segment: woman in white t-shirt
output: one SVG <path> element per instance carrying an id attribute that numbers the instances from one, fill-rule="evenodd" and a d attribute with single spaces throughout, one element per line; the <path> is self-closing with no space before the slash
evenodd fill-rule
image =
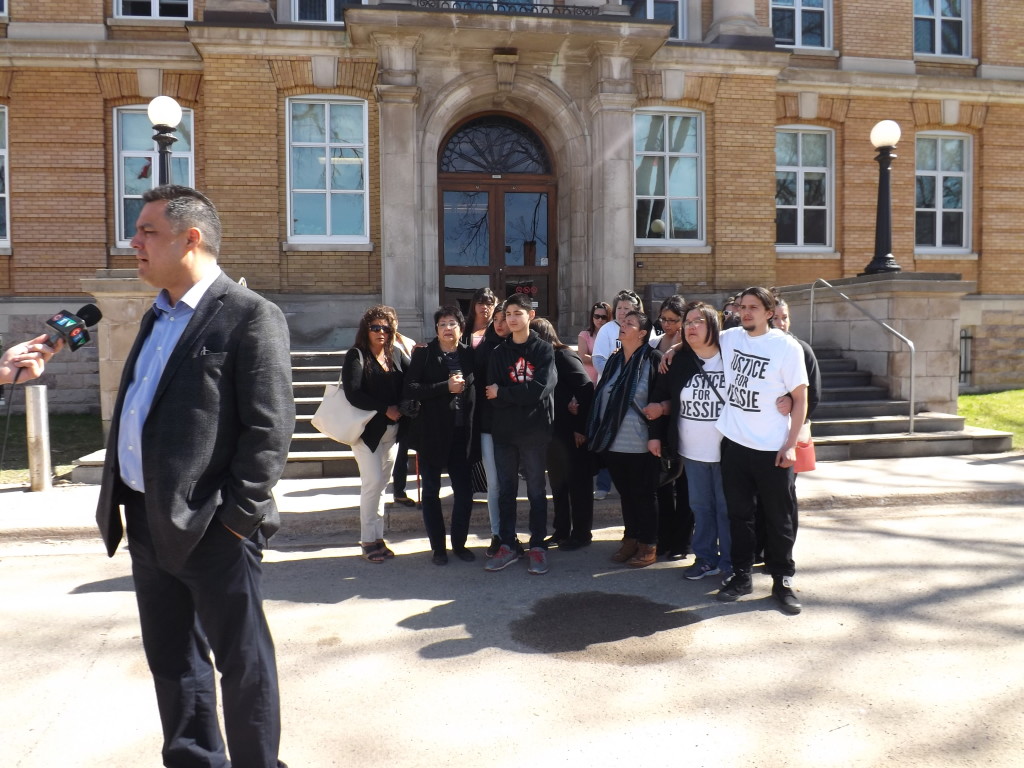
<path id="1" fill-rule="evenodd" d="M 675 352 L 668 374 L 659 380 L 652 403 L 645 411 L 649 418 L 670 414 L 664 434 L 667 451 L 683 457 L 689 496 L 689 503 L 694 515 L 695 525 L 692 547 L 697 560 L 682 573 L 687 579 L 695 580 L 732 571 L 730 552 L 730 531 L 721 474 L 721 436 L 716 427 L 725 395 L 725 375 L 721 352 L 718 344 L 720 328 L 718 313 L 714 308 L 702 302 L 691 302 L 684 307 L 683 344 Z"/>

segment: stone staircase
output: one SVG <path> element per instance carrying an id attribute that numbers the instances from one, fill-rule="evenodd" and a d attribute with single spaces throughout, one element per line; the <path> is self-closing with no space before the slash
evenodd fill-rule
<path id="1" fill-rule="evenodd" d="M 822 379 L 821 401 L 812 419 L 816 458 L 820 461 L 839 461 L 851 459 L 894 458 L 1005 452 L 1012 449 L 1012 434 L 967 426 L 960 416 L 915 409 L 914 434 L 909 434 L 909 401 L 892 400 L 884 387 L 872 385 L 870 372 L 858 371 L 856 361 L 843 357 L 839 349 L 815 348 Z"/>
<path id="2" fill-rule="evenodd" d="M 822 380 L 822 398 L 814 415 L 812 429 L 818 461 L 995 453 L 1011 450 L 1012 436 L 1008 433 L 965 426 L 963 417 L 919 410 L 915 418 L 915 435 L 908 434 L 909 402 L 889 399 L 886 389 L 871 384 L 871 373 L 857 370 L 856 361 L 844 358 L 837 349 L 816 349 Z M 311 419 L 322 398 L 325 386 L 338 380 L 345 351 L 293 351 L 293 383 L 297 417 L 284 478 L 358 477 L 358 468 L 350 448 L 322 435 L 312 427 Z M 98 483 L 103 460 L 103 450 L 79 460 L 72 477 L 75 482 Z"/>

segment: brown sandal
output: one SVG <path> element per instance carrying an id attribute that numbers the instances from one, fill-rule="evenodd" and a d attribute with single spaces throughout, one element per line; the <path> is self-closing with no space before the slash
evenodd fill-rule
<path id="1" fill-rule="evenodd" d="M 377 541 L 369 544 L 360 543 L 363 558 L 372 563 L 382 563 L 386 558 L 386 554 Z"/>
<path id="2" fill-rule="evenodd" d="M 375 543 L 378 547 L 383 553 L 386 559 L 391 559 L 395 557 L 394 551 L 389 548 L 386 543 L 384 539 L 378 539 Z"/>

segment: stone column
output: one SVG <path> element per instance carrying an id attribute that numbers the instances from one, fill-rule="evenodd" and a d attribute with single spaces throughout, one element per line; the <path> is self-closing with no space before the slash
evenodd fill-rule
<path id="1" fill-rule="evenodd" d="M 775 48 L 773 32 L 770 28 L 763 26 L 757 21 L 755 13 L 755 0 L 714 0 L 712 24 L 703 42 L 717 46 L 736 48 L 771 50 Z"/>
<path id="2" fill-rule="evenodd" d="M 417 85 L 416 50 L 419 43 L 419 36 L 385 35 L 374 34 L 373 39 L 378 49 L 381 83 L 375 87 L 379 110 L 380 137 L 382 291 L 383 303 L 396 308 L 402 326 L 415 338 L 420 338 L 424 320 L 424 307 L 432 307 L 437 301 L 437 286 L 426 286 L 424 267 L 416 245 L 420 242 L 420 192 L 417 109 L 420 93 Z"/>
<path id="3" fill-rule="evenodd" d="M 962 280 L 958 274 L 900 273 L 831 280 L 832 285 L 873 315 L 913 342 L 915 347 L 915 401 L 918 409 L 956 414 L 959 389 L 959 339 L 961 298 L 975 290 L 976 283 Z M 910 356 L 906 345 L 828 287 L 818 284 L 814 290 L 813 346 L 838 348 L 848 357 L 857 360 L 859 370 L 871 371 L 875 384 L 886 385 L 892 398 L 907 400 L 910 396 Z M 780 287 L 790 307 L 793 333 L 806 340 L 811 340 L 810 285 Z"/>
<path id="4" fill-rule="evenodd" d="M 135 269 L 99 269 L 94 278 L 82 278 L 82 291 L 93 296 L 104 317 L 94 332 L 99 356 L 100 402 L 104 433 L 108 432 L 124 365 L 137 334 L 142 317 L 152 304 L 156 290 L 139 279 Z"/>
<path id="5" fill-rule="evenodd" d="M 632 58 L 636 51 L 622 43 L 597 44 L 592 53 L 596 78 L 595 93 L 589 104 L 592 124 L 592 229 L 593 233 L 592 272 L 590 283 L 592 296 L 608 302 L 617 290 L 634 287 L 634 206 L 632 198 L 633 148 L 633 111 L 636 101 L 632 70 Z"/>

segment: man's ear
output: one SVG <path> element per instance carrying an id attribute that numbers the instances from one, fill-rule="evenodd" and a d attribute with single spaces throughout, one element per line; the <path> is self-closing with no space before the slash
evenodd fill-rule
<path id="1" fill-rule="evenodd" d="M 187 230 L 187 236 L 186 245 L 189 250 L 205 250 L 203 242 L 202 233 L 197 227 L 192 227 Z"/>

